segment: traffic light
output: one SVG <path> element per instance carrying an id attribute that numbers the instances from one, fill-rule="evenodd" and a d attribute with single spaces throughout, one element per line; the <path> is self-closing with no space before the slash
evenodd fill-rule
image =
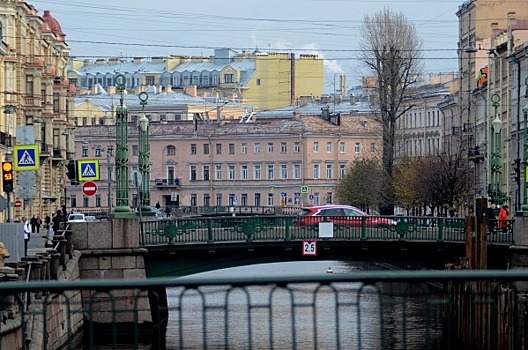
<path id="1" fill-rule="evenodd" d="M 12 162 L 2 162 L 2 178 L 3 188 L 4 192 L 8 193 L 13 192 L 13 166 Z"/>
<path id="2" fill-rule="evenodd" d="M 513 165 L 514 175 L 515 182 L 519 185 L 520 185 L 520 166 L 521 160 L 520 158 L 516 158 L 514 161 Z"/>
<path id="3" fill-rule="evenodd" d="M 78 163 L 74 160 L 71 160 L 66 164 L 67 170 L 66 174 L 72 185 L 76 185 L 78 184 L 77 175 L 76 163 Z"/>

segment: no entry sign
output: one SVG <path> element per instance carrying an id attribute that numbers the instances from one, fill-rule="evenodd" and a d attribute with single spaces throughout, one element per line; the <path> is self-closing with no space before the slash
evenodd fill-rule
<path id="1" fill-rule="evenodd" d="M 97 192 L 97 187 L 96 183 L 92 182 L 85 182 L 82 187 L 82 191 L 84 195 L 89 197 L 95 195 Z"/>

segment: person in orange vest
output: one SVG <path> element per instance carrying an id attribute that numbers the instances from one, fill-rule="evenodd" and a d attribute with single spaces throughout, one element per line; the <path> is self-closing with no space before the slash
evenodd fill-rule
<path id="1" fill-rule="evenodd" d="M 507 230 L 507 220 L 509 219 L 508 212 L 508 205 L 504 204 L 501 208 L 498 217 L 498 227 L 505 233 Z"/>

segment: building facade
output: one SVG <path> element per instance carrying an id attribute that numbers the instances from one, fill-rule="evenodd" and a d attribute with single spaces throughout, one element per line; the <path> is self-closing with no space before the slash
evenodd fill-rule
<path id="1" fill-rule="evenodd" d="M 257 114 L 254 121 L 246 123 L 231 122 L 199 123 L 196 132 L 192 123 L 183 121 L 160 124 L 153 121 L 150 125 L 150 145 L 151 163 L 150 196 L 153 207 L 158 201 L 162 207 L 235 205 L 252 206 L 295 206 L 333 203 L 337 185 L 350 163 L 359 158 L 379 157 L 381 153 L 381 126 L 371 114 L 340 114 L 340 125 L 336 125 L 321 115 L 299 115 L 289 112 L 289 116 L 270 114 Z M 79 186 L 68 186 L 69 205 L 72 209 L 87 210 L 98 208 L 107 208 L 110 200 L 106 189 L 116 180 L 110 176 L 113 158 L 100 152 L 104 149 L 115 146 L 114 134 L 108 132 L 107 128 L 95 126 L 78 128 L 76 159 L 99 159 L 102 173 L 98 194 L 93 197 L 84 197 Z M 129 150 L 131 171 L 138 168 L 138 157 L 137 128 L 131 123 L 129 127 L 130 137 Z M 136 190 L 130 187 L 131 206 L 137 206 Z M 306 188 L 305 192 L 301 194 L 301 187 Z"/>
<path id="2" fill-rule="evenodd" d="M 125 59 L 107 59 L 75 61 L 71 63 L 68 73 L 68 77 L 71 83 L 76 86 L 81 94 L 91 90 L 98 85 L 105 89 L 110 89 L 115 85 L 114 81 L 116 74 L 123 74 L 126 78 L 126 88 L 130 90 L 151 86 L 175 89 L 195 88 L 198 96 L 215 98 L 248 105 L 267 110 L 295 104 L 301 97 L 308 96 L 318 99 L 323 92 L 323 60 L 314 55 L 301 55 L 297 58 L 291 53 L 263 53 L 258 51 L 238 53 L 229 49 L 216 49 L 213 57 L 179 57 L 181 56 Z"/>
<path id="3" fill-rule="evenodd" d="M 74 137 L 74 127 L 68 118 L 73 108 L 73 91 L 68 84 L 66 68 L 69 56 L 69 49 L 65 41 L 65 36 L 58 22 L 46 10 L 41 17 L 33 6 L 25 2 L 11 0 L 3 1 L 0 10 L 0 31 L 1 35 L 0 56 L 0 102 L 3 114 L 0 118 L 0 150 L 2 160 L 13 161 L 13 146 L 24 144 L 35 144 L 40 152 L 40 168 L 35 171 L 25 171 L 15 172 L 15 181 L 14 194 L 10 199 L 22 205 L 14 208 L 14 213 L 4 213 L 4 219 L 12 214 L 12 219 L 18 219 L 22 216 L 39 215 L 43 217 L 61 208 L 63 199 L 65 161 L 73 155 Z"/>

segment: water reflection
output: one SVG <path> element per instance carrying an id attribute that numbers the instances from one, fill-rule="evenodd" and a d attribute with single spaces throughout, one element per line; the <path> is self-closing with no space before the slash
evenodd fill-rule
<path id="1" fill-rule="evenodd" d="M 233 288 L 227 286 L 201 287 L 197 290 L 187 290 L 172 288 L 167 291 L 170 310 L 166 341 L 167 349 L 365 349 L 441 349 L 442 324 L 441 319 L 441 307 L 426 296 L 430 294 L 426 285 L 409 291 L 408 286 L 380 285 L 363 285 L 359 283 L 340 283 L 331 285 L 305 284 L 294 284 L 286 286 L 261 286 Z M 369 264 L 331 261 L 297 262 L 248 266 L 216 271 L 199 275 L 213 274 L 220 277 L 239 276 L 244 277 L 276 273 L 296 275 L 320 273 L 326 274 L 329 267 L 336 273 L 345 273 L 373 268 Z"/>

